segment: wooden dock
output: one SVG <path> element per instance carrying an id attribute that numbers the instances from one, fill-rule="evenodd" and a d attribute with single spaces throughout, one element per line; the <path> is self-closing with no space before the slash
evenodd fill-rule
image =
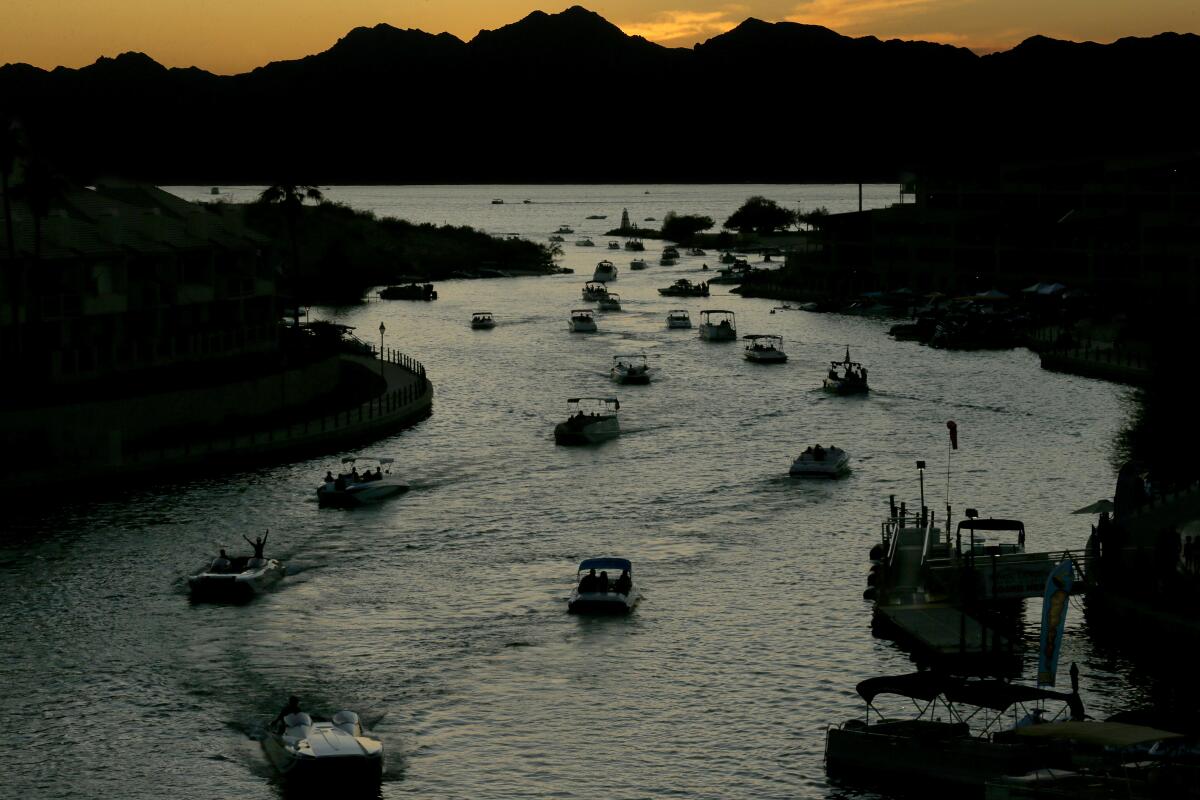
<path id="1" fill-rule="evenodd" d="M 984 623 L 951 604 L 918 604 L 914 605 L 883 606 L 876 608 L 876 621 L 883 624 L 889 634 L 909 645 L 917 657 L 944 664 L 949 662 L 1001 668 L 1016 655 L 1011 641 Z"/>

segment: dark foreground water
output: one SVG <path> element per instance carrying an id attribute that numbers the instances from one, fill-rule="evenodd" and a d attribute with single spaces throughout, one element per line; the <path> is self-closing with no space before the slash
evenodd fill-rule
<path id="1" fill-rule="evenodd" d="M 444 283 L 432 304 L 394 302 L 319 311 L 376 339 L 380 320 L 391 344 L 425 361 L 437 389 L 434 416 L 366 451 L 395 457 L 414 490 L 385 506 L 349 512 L 317 509 L 312 490 L 336 456 L 176 485 L 137 487 L 107 499 L 50 506 L 6 510 L 0 553 L 0 747 L 5 797 L 255 798 L 279 795 L 255 736 L 292 691 L 313 711 L 358 710 L 384 741 L 389 755 L 382 796 L 524 798 L 615 797 L 780 798 L 833 796 L 821 765 L 825 727 L 861 712 L 853 687 L 861 678 L 911 669 L 907 655 L 870 634 L 868 605 L 861 600 L 868 554 L 890 493 L 916 504 L 915 458 L 928 460 L 926 496 L 939 509 L 946 496 L 947 419 L 960 426 L 949 497 L 956 508 L 1025 519 L 1031 548 L 1081 547 L 1089 520 L 1068 512 L 1112 492 L 1111 446 L 1126 409 L 1128 390 L 1097 381 L 1043 372 L 1030 352 L 950 353 L 888 340 L 886 321 L 788 311 L 771 314 L 772 302 L 718 294 L 705 301 L 660 298 L 654 289 L 680 277 L 701 278 L 699 258 L 631 273 L 628 253 L 613 251 L 625 312 L 600 315 L 597 335 L 569 335 L 565 322 L 595 261 L 610 252 L 566 246 L 576 276 Z M 279 589 L 244 606 L 190 605 L 183 578 L 216 551 L 270 528 L 269 553 L 288 562 L 289 576 Z M 588 188 L 617 198 L 602 205 L 576 186 L 546 190 L 545 207 L 518 226 L 520 206 L 490 207 L 494 186 L 444 189 L 442 215 L 514 213 L 491 228 L 541 237 L 558 227 L 641 200 L 626 187 Z M 630 556 L 646 599 L 631 618 L 597 620 L 568 617 L 564 605 L 579 559 L 603 554 Z M 1120 659 L 1091 645 L 1073 608 L 1062 662 L 1079 661 L 1088 705 L 1097 716 L 1140 704 L 1148 692 Z M 664 314 L 675 307 L 733 309 L 742 333 L 781 333 L 791 361 L 775 368 L 745 363 L 738 344 L 703 344 L 693 331 L 667 331 Z M 591 450 L 555 447 L 551 430 L 578 394 L 620 396 L 622 438 Z M 786 477 L 791 457 L 816 441 L 850 451 L 854 473 L 837 483 L 803 483 Z M 835 398 L 818 391 L 824 363 L 847 346 L 871 369 L 870 398 Z M 613 353 L 651 353 L 660 372 L 649 387 L 614 387 L 606 374 Z M 682 213 L 726 201 L 728 214 L 749 191 L 737 187 L 684 188 L 674 203 Z M 466 324 L 475 310 L 494 311 L 500 327 L 473 333 Z M 852 187 L 824 188 L 841 203 L 853 202 Z M 388 202 L 415 202 L 399 188 Z"/>

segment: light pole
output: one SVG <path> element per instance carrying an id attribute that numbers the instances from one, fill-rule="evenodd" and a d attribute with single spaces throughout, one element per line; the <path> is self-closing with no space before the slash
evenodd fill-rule
<path id="1" fill-rule="evenodd" d="M 385 324 L 381 321 L 379 328 L 380 338 L 381 340 L 379 357 L 380 359 L 380 377 L 383 378 L 384 348 L 384 336 L 386 329 Z"/>

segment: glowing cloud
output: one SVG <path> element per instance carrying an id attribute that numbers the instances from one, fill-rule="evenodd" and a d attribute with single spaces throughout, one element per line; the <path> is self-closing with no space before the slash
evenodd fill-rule
<path id="1" fill-rule="evenodd" d="M 738 15 L 745 13 L 745 6 L 728 6 L 724 10 L 708 12 L 684 11 L 665 11 L 658 14 L 651 20 L 643 22 L 620 23 L 619 27 L 627 34 L 641 36 L 651 41 L 662 44 L 681 42 L 689 44 L 727 32 L 737 26 L 742 21 Z"/>
<path id="2" fill-rule="evenodd" d="M 924 13 L 936 6 L 957 5 L 959 0 L 906 0 L 806 0 L 794 8 L 793 13 L 785 17 L 788 21 L 820 25 L 839 31 L 879 25 L 899 18 Z"/>

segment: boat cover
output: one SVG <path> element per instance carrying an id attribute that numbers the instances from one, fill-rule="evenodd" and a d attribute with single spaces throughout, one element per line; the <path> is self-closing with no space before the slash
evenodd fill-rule
<path id="1" fill-rule="evenodd" d="M 998 519 L 987 518 L 989 519 L 970 519 L 962 521 L 958 524 L 958 530 L 968 529 L 982 531 L 1020 531 L 1024 530 L 1023 522 L 1018 520 Z"/>
<path id="2" fill-rule="evenodd" d="M 1016 703 L 1025 703 L 1043 700 L 1051 700 L 1068 703 L 1073 699 L 1070 694 L 1041 689 L 995 680 L 953 682 L 947 687 L 945 693 L 947 699 L 955 703 L 962 703 L 1003 712 Z"/>
<path id="3" fill-rule="evenodd" d="M 1070 741 L 1102 748 L 1121 749 L 1143 746 L 1159 741 L 1184 738 L 1182 734 L 1170 732 L 1148 727 L 1116 722 L 1080 721 L 1065 721 L 1021 727 L 1014 732 L 1021 737 L 1053 741 Z"/>
<path id="4" fill-rule="evenodd" d="M 934 699 L 945 691 L 951 680 L 947 677 L 927 672 L 919 672 L 905 675 L 870 678 L 859 683 L 856 687 L 856 691 L 869 705 L 879 694 L 893 694 L 928 701 Z"/>

